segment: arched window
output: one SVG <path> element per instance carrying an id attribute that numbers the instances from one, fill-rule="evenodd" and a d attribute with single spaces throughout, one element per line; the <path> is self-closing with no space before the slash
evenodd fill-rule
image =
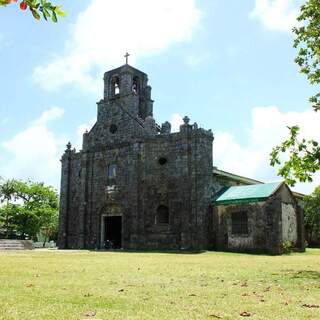
<path id="1" fill-rule="evenodd" d="M 108 167 L 108 178 L 110 179 L 114 179 L 116 178 L 116 174 L 117 168 L 116 164 L 109 164 Z"/>
<path id="2" fill-rule="evenodd" d="M 232 234 L 239 235 L 244 234 L 248 234 L 248 217 L 247 212 L 243 211 L 239 212 L 233 212 L 232 215 L 231 220 L 232 218 Z"/>
<path id="3" fill-rule="evenodd" d="M 160 205 L 157 210 L 156 223 L 161 224 L 169 224 L 169 211 L 168 207 L 161 205 Z"/>
<path id="4" fill-rule="evenodd" d="M 132 92 L 135 94 L 138 94 L 139 92 L 139 79 L 138 77 L 134 77 L 133 80 L 132 88 Z"/>
<path id="5" fill-rule="evenodd" d="M 118 95 L 120 92 L 120 81 L 119 77 L 113 77 L 112 80 L 111 84 L 112 86 L 112 94 L 114 95 Z"/>

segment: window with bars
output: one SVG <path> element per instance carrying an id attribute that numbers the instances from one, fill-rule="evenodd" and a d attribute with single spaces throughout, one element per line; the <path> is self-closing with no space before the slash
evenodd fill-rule
<path id="1" fill-rule="evenodd" d="M 232 215 L 232 234 L 238 234 L 236 235 L 243 234 L 248 234 L 248 217 L 247 212 L 243 211 L 241 212 L 233 212 Z"/>

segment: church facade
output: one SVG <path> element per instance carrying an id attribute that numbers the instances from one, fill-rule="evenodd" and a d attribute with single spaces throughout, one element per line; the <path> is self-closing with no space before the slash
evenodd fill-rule
<path id="1" fill-rule="evenodd" d="M 223 210 L 217 209 L 224 205 L 217 202 L 217 196 L 233 185 L 238 186 L 256 184 L 226 177 L 214 170 L 212 157 L 213 133 L 200 127 L 195 123 L 191 124 L 188 117 L 184 118 L 179 132 L 171 132 L 171 126 L 168 121 L 158 126 L 153 117 L 153 102 L 147 75 L 127 64 L 104 74 L 104 97 L 98 104 L 97 121 L 89 132 L 84 133 L 82 150 L 78 152 L 68 144 L 61 160 L 62 164 L 59 237 L 58 248 L 97 249 L 114 248 L 143 249 L 204 250 L 208 249 L 253 251 L 257 249 L 274 253 L 281 253 L 281 245 L 283 241 L 282 206 L 274 206 L 272 213 L 277 217 L 271 226 L 263 228 L 265 212 L 259 215 L 259 226 L 255 227 L 254 210 L 240 223 L 249 223 L 250 227 L 237 229 L 242 240 L 251 231 L 259 234 L 258 238 L 261 243 L 271 233 L 274 237 L 274 241 L 268 242 L 268 246 L 257 246 L 253 239 L 248 247 L 243 240 L 240 246 L 228 245 L 230 237 L 224 238 L 230 228 L 226 224 L 235 222 L 230 219 L 222 219 Z M 296 235 L 293 239 L 292 244 L 303 251 L 303 233 L 302 212 L 289 188 L 287 198 L 291 204 L 290 219 Z M 234 212 L 247 212 L 251 202 L 244 204 L 236 201 L 232 204 Z M 233 239 L 233 244 L 238 242 Z"/>

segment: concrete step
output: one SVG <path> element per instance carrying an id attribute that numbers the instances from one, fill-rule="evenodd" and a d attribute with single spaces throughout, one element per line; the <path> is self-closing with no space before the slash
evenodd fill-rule
<path id="1" fill-rule="evenodd" d="M 25 249 L 25 248 L 24 246 L 16 245 L 17 246 L 11 245 L 2 245 L 4 246 L 0 246 L 0 250 L 3 249 Z"/>
<path id="2" fill-rule="evenodd" d="M 13 242 L 9 241 L 2 241 L 4 242 L 0 241 L 0 245 L 20 245 L 21 243 L 22 242 L 18 242 L 14 241 L 15 242 L 11 241 Z"/>
<path id="3" fill-rule="evenodd" d="M 29 250 L 33 249 L 33 242 L 30 240 L 16 240 L 0 239 L 0 250 Z"/>

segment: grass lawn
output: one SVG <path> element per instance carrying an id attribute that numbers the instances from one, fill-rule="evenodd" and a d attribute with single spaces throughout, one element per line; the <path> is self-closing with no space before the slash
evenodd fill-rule
<path id="1" fill-rule="evenodd" d="M 320 250 L 310 248 L 306 253 L 283 256 L 268 256 L 210 252 L 197 254 L 144 253 L 72 251 L 58 251 L 0 252 L 0 320 L 95 319 L 256 319 L 320 319 L 320 272 Z"/>

